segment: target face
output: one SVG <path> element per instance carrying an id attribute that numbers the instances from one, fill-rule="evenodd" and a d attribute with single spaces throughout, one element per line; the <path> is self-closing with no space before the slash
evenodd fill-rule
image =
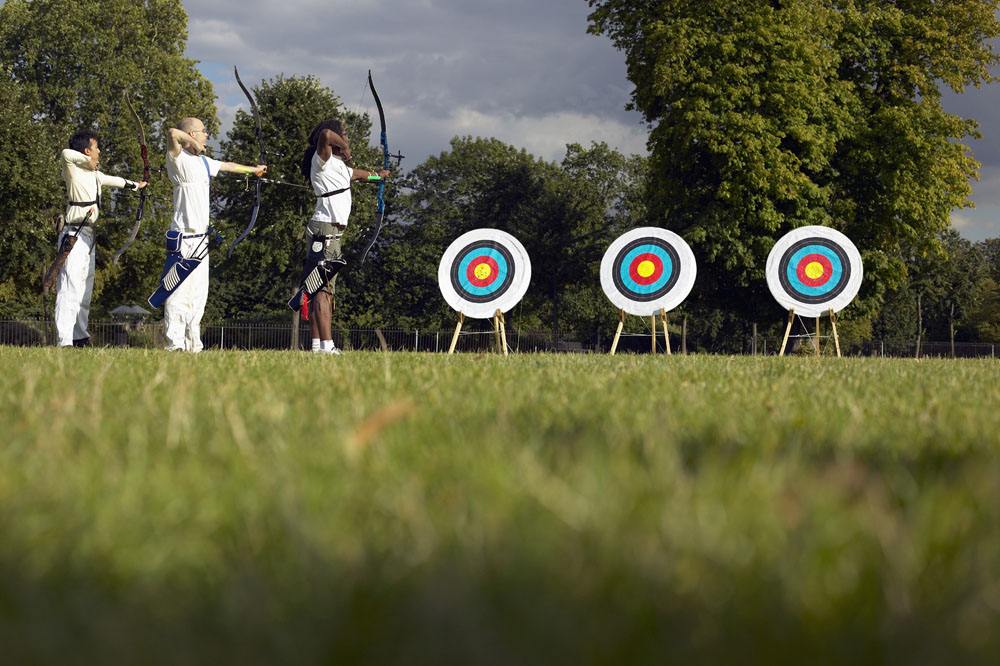
<path id="1" fill-rule="evenodd" d="M 678 235 L 668 230 L 651 227 L 643 227 L 626 232 L 612 243 L 603 257 L 600 272 L 602 289 L 613 305 L 629 314 L 640 316 L 648 316 L 677 307 L 690 293 L 696 277 L 696 261 L 688 244 Z"/>
<path id="2" fill-rule="evenodd" d="M 464 234 L 450 244 L 442 257 L 438 272 L 439 287 L 447 303 L 454 309 L 468 317 L 477 318 L 492 318 L 498 308 L 501 312 L 507 312 L 519 302 L 527 290 L 531 275 L 530 260 L 522 244 L 515 238 L 505 232 L 493 229 L 479 229 Z"/>
<path id="3" fill-rule="evenodd" d="M 859 291 L 863 275 L 863 267 L 860 254 L 855 245 L 843 234 L 831 228 L 819 226 L 808 226 L 793 230 L 779 240 L 769 254 L 766 266 L 766 275 L 769 288 L 775 299 L 784 307 L 806 317 L 816 317 L 826 314 L 831 310 L 838 312 L 849 304 Z"/>

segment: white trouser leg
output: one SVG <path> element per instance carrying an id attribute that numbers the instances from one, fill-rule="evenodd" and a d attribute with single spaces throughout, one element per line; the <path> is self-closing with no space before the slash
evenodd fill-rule
<path id="1" fill-rule="evenodd" d="M 81 232 L 58 277 L 56 302 L 54 315 L 58 337 L 58 346 L 72 346 L 74 338 L 87 337 L 87 324 L 94 277 L 95 255 L 92 251 L 94 239 L 93 228 L 88 227 Z"/>
<path id="2" fill-rule="evenodd" d="M 188 279 L 195 282 L 191 285 L 191 304 L 190 317 L 187 323 L 186 348 L 195 353 L 202 351 L 203 345 L 200 335 L 200 323 L 203 316 L 207 300 L 209 284 L 210 258 L 206 255 L 204 260 Z"/>
<path id="3" fill-rule="evenodd" d="M 77 340 L 89 338 L 89 314 L 93 290 L 96 268 L 96 251 L 88 251 L 89 260 L 83 296 L 80 305 L 74 330 L 74 340 Z"/>
<path id="4" fill-rule="evenodd" d="M 195 352 L 201 351 L 203 346 L 200 337 L 200 321 L 203 315 L 208 293 L 209 259 L 206 255 L 204 260 L 184 281 L 167 300 L 164 307 L 164 319 L 166 336 L 168 340 L 168 350 L 185 350 Z M 181 250 L 184 257 L 189 257 L 196 251 L 202 238 L 182 240 Z"/>

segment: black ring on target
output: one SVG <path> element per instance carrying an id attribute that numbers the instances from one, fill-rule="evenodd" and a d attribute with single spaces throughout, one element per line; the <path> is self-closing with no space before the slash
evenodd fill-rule
<path id="1" fill-rule="evenodd" d="M 650 302 L 660 299 L 674 287 L 681 273 L 679 255 L 674 247 L 662 239 L 654 237 L 643 237 L 633 240 L 620 250 L 614 260 L 612 267 L 612 278 L 615 286 L 623 295 L 632 300 L 640 302 Z M 653 269 L 666 274 L 646 285 L 640 285 L 630 274 L 633 267 L 625 264 L 626 260 L 631 264 L 646 256 L 659 263 Z M 642 286 L 649 286 L 651 290 L 642 289 Z"/>
<path id="2" fill-rule="evenodd" d="M 778 268 L 778 276 L 781 286 L 789 296 L 798 301 L 810 304 L 822 304 L 833 300 L 847 287 L 851 274 L 851 263 L 844 249 L 837 243 L 829 239 L 818 237 L 811 237 L 799 241 L 790 246 L 781 256 Z M 816 258 L 815 262 L 830 272 L 823 276 L 827 279 L 820 284 L 808 284 L 808 278 L 804 279 L 798 265 L 792 265 L 793 259 L 799 265 L 811 258 Z"/>
<path id="3" fill-rule="evenodd" d="M 489 240 L 482 240 L 470 244 L 457 253 L 451 267 L 450 274 L 451 285 L 460 297 L 473 303 L 485 303 L 495 300 L 505 293 L 513 284 L 516 271 L 514 259 L 510 251 L 503 244 Z M 477 265 L 489 266 L 489 274 L 481 280 L 470 276 L 469 272 L 475 269 Z"/>

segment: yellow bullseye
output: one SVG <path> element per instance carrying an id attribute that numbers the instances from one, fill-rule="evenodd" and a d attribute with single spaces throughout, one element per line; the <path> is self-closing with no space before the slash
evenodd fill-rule
<path id="1" fill-rule="evenodd" d="M 814 280 L 822 277 L 824 273 L 824 269 L 821 263 L 816 261 L 808 263 L 804 271 L 807 277 Z"/>
<path id="2" fill-rule="evenodd" d="M 474 274 L 477 279 L 482 281 L 487 279 L 491 276 L 492 272 L 491 268 L 488 264 L 484 262 L 477 265 L 474 270 Z"/>
<path id="3" fill-rule="evenodd" d="M 655 269 L 655 264 L 649 260 L 645 260 L 640 262 L 636 269 L 638 275 L 643 278 L 648 278 L 654 273 Z"/>

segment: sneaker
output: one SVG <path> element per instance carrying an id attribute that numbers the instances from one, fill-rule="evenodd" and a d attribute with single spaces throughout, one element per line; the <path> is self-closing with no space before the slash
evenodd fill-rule
<path id="1" fill-rule="evenodd" d="M 335 346 L 330 349 L 323 349 L 319 350 L 319 353 L 325 354 L 338 355 L 342 355 L 342 351 Z"/>

